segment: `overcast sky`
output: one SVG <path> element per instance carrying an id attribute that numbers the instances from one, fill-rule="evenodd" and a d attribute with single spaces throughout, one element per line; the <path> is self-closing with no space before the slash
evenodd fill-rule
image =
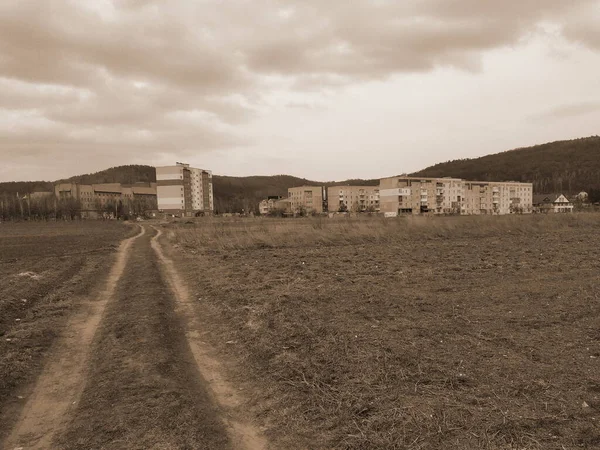
<path id="1" fill-rule="evenodd" d="M 319 180 L 383 177 L 417 170 L 445 160 L 483 155 L 544 142 L 600 134 L 600 0 L 226 0 L 112 0 L 0 0 L 0 181 L 55 179 L 125 164 L 167 165 L 181 160 L 222 175 L 289 174 Z"/>

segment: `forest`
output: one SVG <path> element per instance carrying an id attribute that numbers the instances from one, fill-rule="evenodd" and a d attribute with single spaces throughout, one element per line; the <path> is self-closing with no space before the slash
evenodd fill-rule
<path id="1" fill-rule="evenodd" d="M 532 182 L 535 194 L 561 193 L 569 195 L 600 188 L 600 136 L 594 136 L 574 140 L 560 141 L 524 148 L 517 149 L 473 159 L 460 159 L 437 164 L 412 174 L 416 176 L 431 177 L 442 177 L 446 176 L 481 181 L 509 181 Z"/>

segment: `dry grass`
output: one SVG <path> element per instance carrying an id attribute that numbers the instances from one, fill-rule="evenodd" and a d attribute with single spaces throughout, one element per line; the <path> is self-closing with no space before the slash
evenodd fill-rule
<path id="1" fill-rule="evenodd" d="M 600 215 L 592 214 L 570 214 L 564 215 L 453 217 L 426 217 L 412 216 L 387 219 L 377 216 L 362 218 L 339 218 L 269 219 L 265 218 L 229 220 L 209 219 L 181 224 L 176 233 L 171 232 L 169 236 L 173 243 L 194 248 L 208 248 L 224 250 L 255 248 L 299 247 L 305 245 L 337 245 L 367 243 L 385 244 L 408 238 L 447 238 L 467 236 L 482 237 L 505 233 L 535 235 L 536 233 L 580 227 L 600 227 Z"/>
<path id="2" fill-rule="evenodd" d="M 255 412 L 265 422 L 276 448 L 519 449 L 599 448 L 600 444 L 600 292 L 600 248 L 596 244 L 600 223 L 600 215 L 425 218 L 389 220 L 253 220 L 222 223 L 211 221 L 169 227 L 169 237 L 178 248 L 172 254 L 198 298 L 198 313 L 203 320 L 207 338 L 229 360 L 240 384 L 248 383 L 255 394 Z"/>

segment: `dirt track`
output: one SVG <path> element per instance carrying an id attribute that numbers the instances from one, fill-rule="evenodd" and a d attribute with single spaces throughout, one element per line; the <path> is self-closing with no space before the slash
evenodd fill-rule
<path id="1" fill-rule="evenodd" d="M 266 444 L 257 429 L 240 418 L 239 411 L 244 401 L 228 383 L 217 360 L 213 358 L 211 349 L 199 339 L 200 333 L 195 327 L 194 314 L 187 291 L 170 260 L 164 256 L 156 239 L 160 232 L 149 227 L 122 243 L 103 291 L 90 293 L 89 298 L 71 318 L 65 332 L 47 356 L 47 363 L 27 399 L 20 418 L 1 448 L 45 449 L 50 448 L 72 449 L 103 448 L 241 448 L 254 449 L 265 448 Z"/>

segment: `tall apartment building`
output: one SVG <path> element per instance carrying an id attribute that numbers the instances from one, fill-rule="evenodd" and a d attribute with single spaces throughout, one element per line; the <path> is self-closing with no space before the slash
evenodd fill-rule
<path id="1" fill-rule="evenodd" d="M 401 214 L 463 214 L 468 215 L 491 214 L 530 213 L 532 209 L 532 193 L 533 187 L 531 183 L 504 182 L 485 182 L 467 181 L 456 178 L 424 178 L 399 176 L 380 179 L 380 196 L 381 210 L 385 215 L 390 216 Z"/>
<path id="2" fill-rule="evenodd" d="M 380 203 L 379 186 L 346 186 L 341 185 L 337 186 L 327 187 L 328 211 L 331 212 L 345 211 L 356 212 L 362 212 L 367 211 L 378 212 L 380 209 Z"/>
<path id="3" fill-rule="evenodd" d="M 290 203 L 291 212 L 295 214 L 303 210 L 304 210 L 308 213 L 322 213 L 326 210 L 327 192 L 323 186 L 301 186 L 288 189 L 288 196 Z"/>
<path id="4" fill-rule="evenodd" d="M 190 167 L 189 164 L 179 163 L 174 166 L 170 166 L 156 167 L 158 209 L 164 212 L 172 214 L 179 214 L 187 216 L 192 216 L 199 212 L 212 213 L 214 208 L 213 198 L 212 175 L 211 171 Z"/>

